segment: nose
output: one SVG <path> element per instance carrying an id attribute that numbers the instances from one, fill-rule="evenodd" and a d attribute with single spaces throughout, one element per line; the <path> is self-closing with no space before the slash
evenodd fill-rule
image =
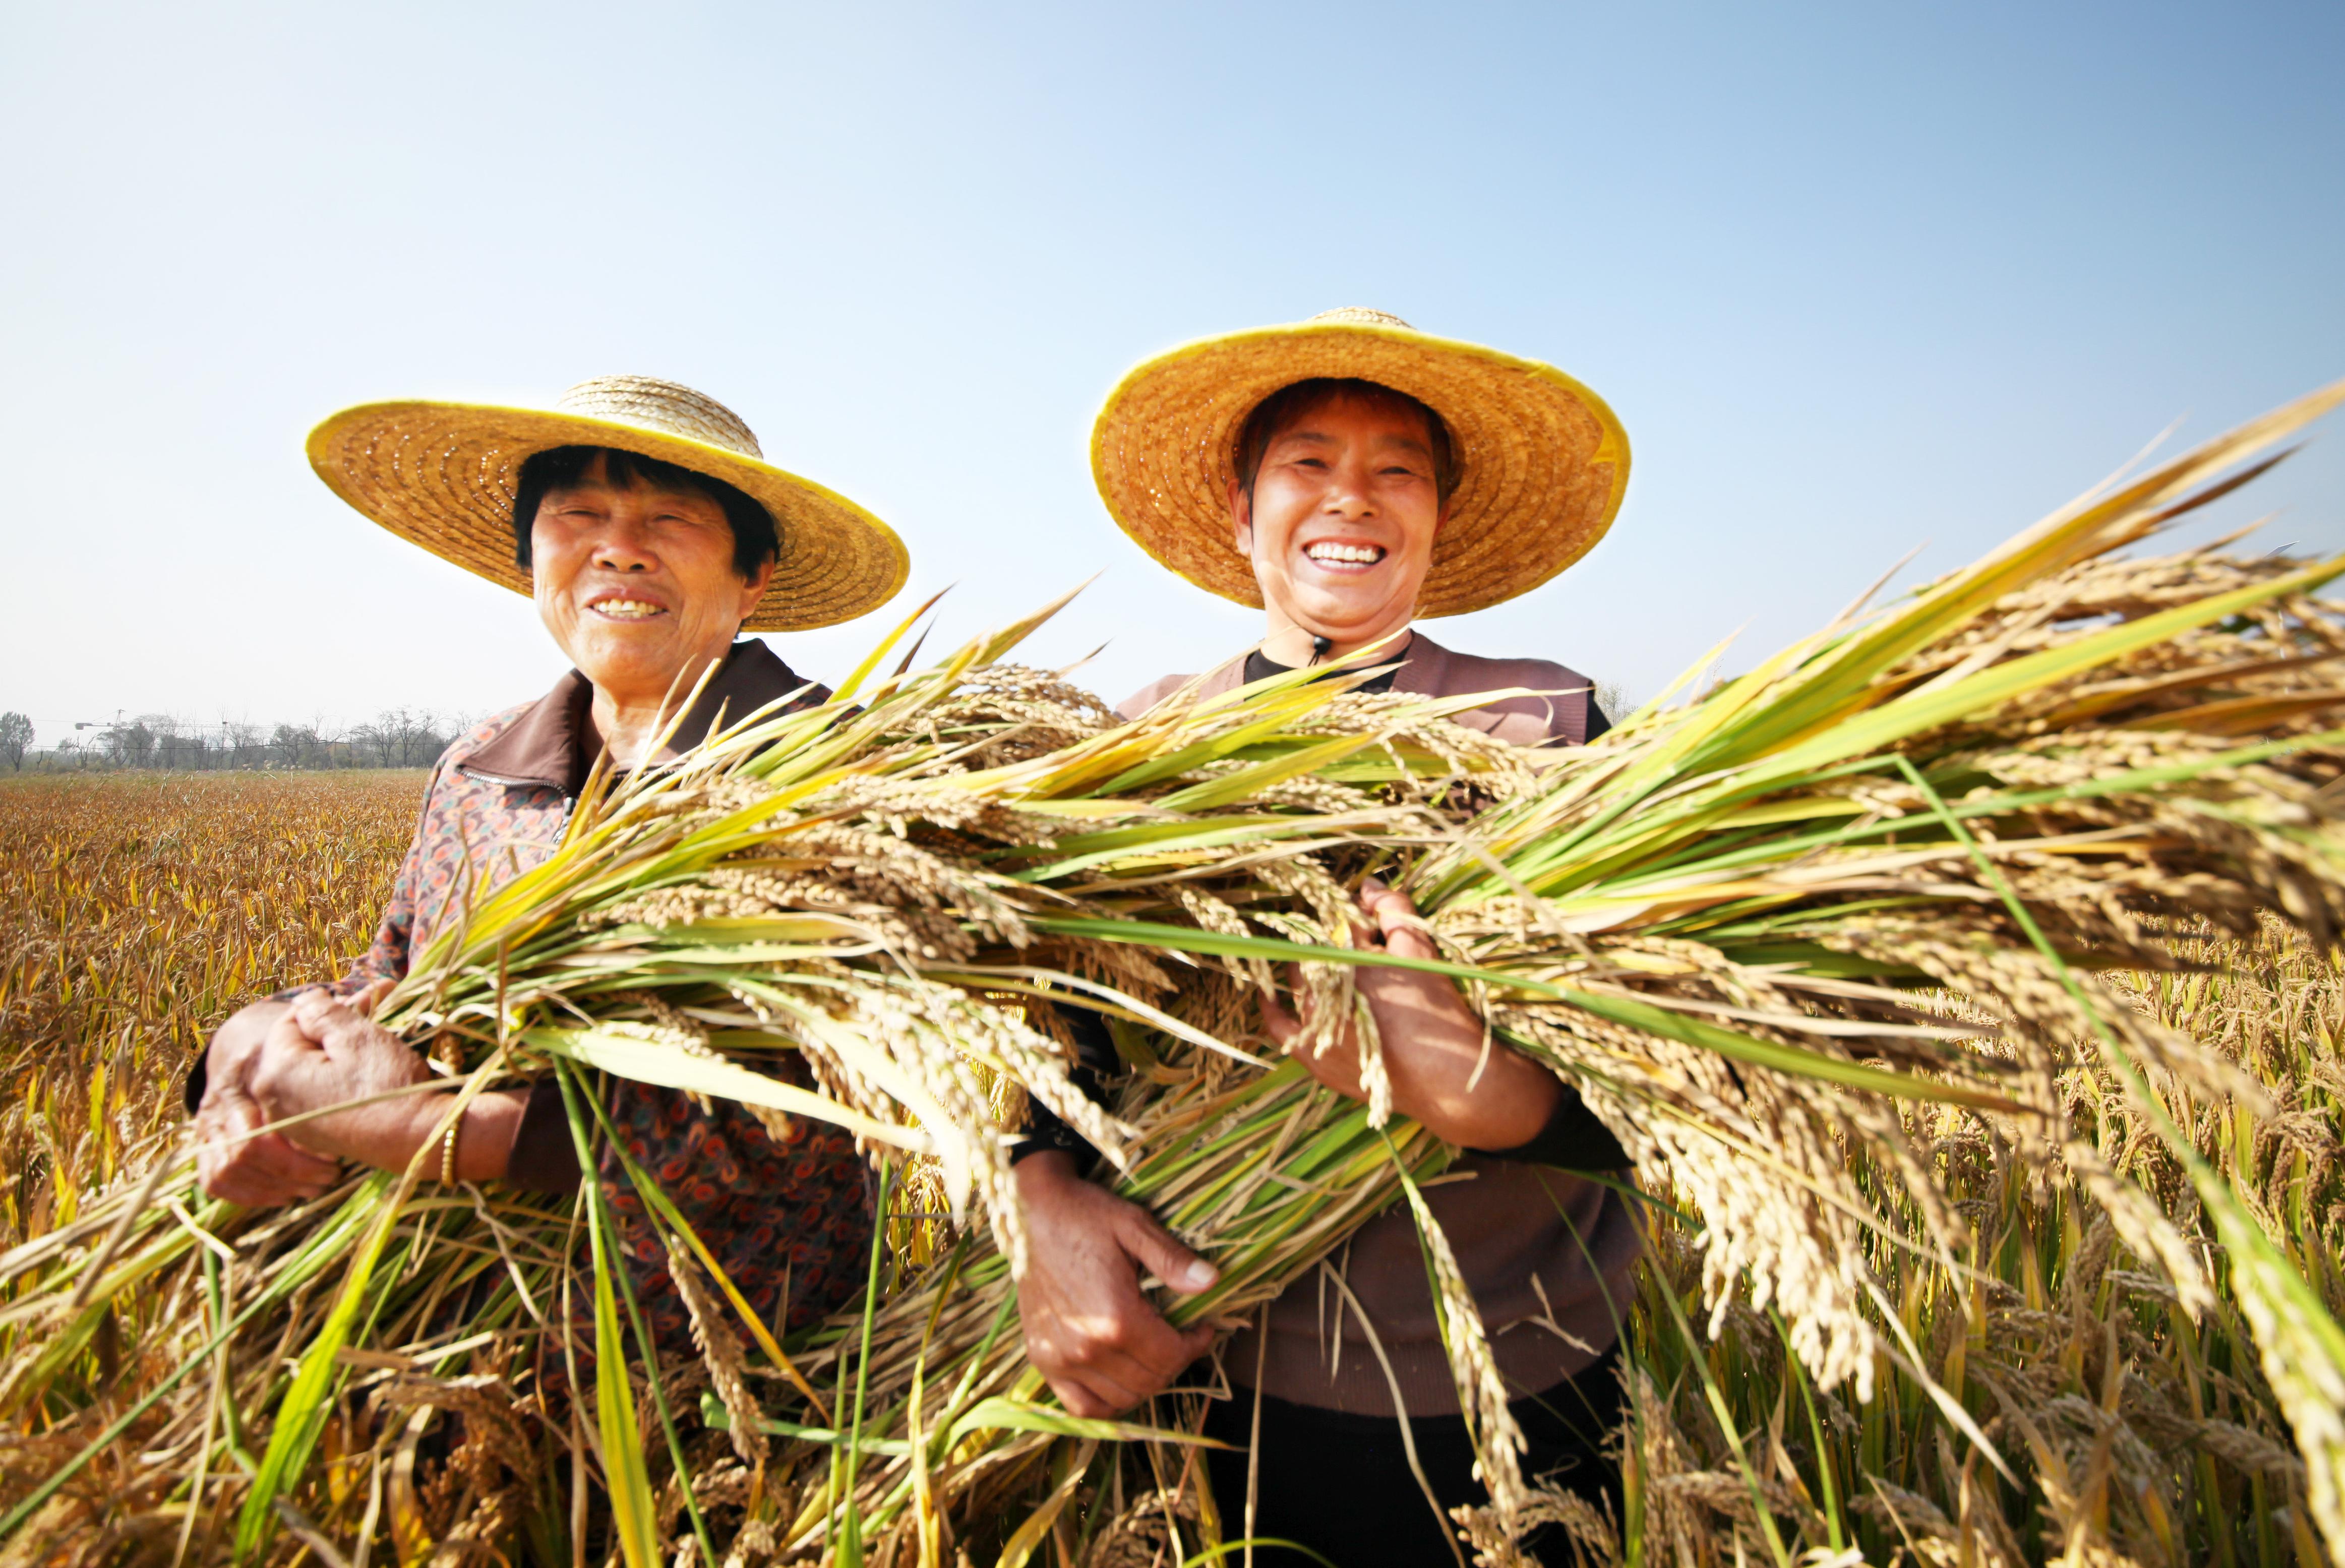
<path id="1" fill-rule="evenodd" d="M 602 569 L 627 572 L 651 571 L 657 562 L 647 546 L 643 530 L 633 519 L 620 514 L 610 519 L 595 539 L 592 555 L 594 565 Z"/>
<path id="2" fill-rule="evenodd" d="M 1333 466 L 1323 504 L 1323 511 L 1348 521 L 1357 521 L 1371 515 L 1374 510 L 1365 465 L 1346 461 Z"/>

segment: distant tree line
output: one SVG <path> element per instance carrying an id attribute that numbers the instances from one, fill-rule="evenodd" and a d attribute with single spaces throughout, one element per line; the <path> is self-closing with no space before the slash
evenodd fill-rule
<path id="1" fill-rule="evenodd" d="M 396 768 L 428 767 L 471 721 L 460 715 L 402 707 L 384 711 L 371 722 L 345 724 L 324 720 L 269 725 L 237 719 L 200 724 L 169 714 L 151 713 L 110 724 L 94 724 L 57 738 L 46 750 L 33 750 L 36 734 L 29 720 L 20 713 L 0 713 L 0 761 L 13 770 L 61 771 L 147 769 L 179 771 Z"/>

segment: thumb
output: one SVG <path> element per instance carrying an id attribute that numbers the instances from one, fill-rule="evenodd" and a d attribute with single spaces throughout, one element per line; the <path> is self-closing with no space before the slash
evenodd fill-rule
<path id="1" fill-rule="evenodd" d="M 1212 1265 L 1179 1243 L 1155 1221 L 1134 1206 L 1123 1210 L 1118 1237 L 1127 1253 L 1147 1271 L 1164 1280 L 1168 1286 L 1183 1294 L 1194 1294 L 1210 1288 L 1220 1277 Z"/>
<path id="2" fill-rule="evenodd" d="M 349 1005 L 360 1017 L 371 1018 L 382 998 L 392 989 L 395 983 L 388 978 L 379 978 L 367 986 L 350 1001 Z"/>

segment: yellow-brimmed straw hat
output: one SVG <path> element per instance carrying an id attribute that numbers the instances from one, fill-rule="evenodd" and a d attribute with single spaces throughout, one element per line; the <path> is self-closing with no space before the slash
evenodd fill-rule
<path id="1" fill-rule="evenodd" d="M 1462 614 L 1523 594 L 1574 563 L 1604 535 L 1618 512 L 1629 472 L 1629 444 L 1617 419 L 1600 398 L 1557 369 L 1467 342 L 1434 338 L 1386 313 L 1347 307 L 1297 323 L 1214 337 L 1168 352 L 1133 369 L 1111 394 L 1093 428 L 1092 458 L 1096 484 L 1115 521 L 1145 551 L 1194 584 L 1255 608 L 1263 603 L 1250 561 L 1233 546 L 1225 496 L 1237 462 L 1234 446 L 1247 415 L 1279 389 L 1312 378 L 1349 378 L 1376 382 L 1417 398 L 1446 422 L 1461 473 L 1416 607 L 1420 617 Z"/>
<path id="2" fill-rule="evenodd" d="M 512 516 L 520 464 L 534 453 L 566 445 L 604 446 L 655 459 L 729 483 L 763 504 L 775 520 L 779 554 L 771 585 L 744 625 L 750 631 L 782 631 L 827 626 L 863 614 L 891 599 L 908 578 L 909 556 L 894 531 L 872 514 L 836 492 L 766 462 L 752 431 L 733 411 L 693 389 L 645 377 L 608 377 L 580 382 L 545 410 L 431 401 L 382 402 L 345 409 L 317 426 L 306 443 L 311 466 L 337 494 L 379 525 L 474 573 L 526 595 L 532 592 L 527 570 L 515 564 Z"/>

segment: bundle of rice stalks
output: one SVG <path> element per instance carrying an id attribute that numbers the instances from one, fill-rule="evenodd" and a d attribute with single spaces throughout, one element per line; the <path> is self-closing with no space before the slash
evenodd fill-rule
<path id="1" fill-rule="evenodd" d="M 419 962 L 380 1015 L 452 1062 L 457 1101 L 523 1071 L 561 1075 L 583 1148 L 604 1134 L 592 1074 L 608 1072 L 850 1127 L 890 1172 L 936 1192 L 952 1229 L 918 1219 L 875 1256 L 862 1309 L 785 1344 L 756 1320 L 654 1182 L 630 1169 L 694 1311 L 704 1367 L 663 1369 L 616 1263 L 617 1222 L 591 1182 L 574 1215 L 481 1193 L 421 1195 L 422 1162 L 244 1229 L 185 1192 L 183 1162 L 1 1263 L 22 1352 L 5 1400 L 46 1420 L 46 1472 L 0 1527 L 106 1511 L 117 1530 L 215 1530 L 245 1555 L 320 1543 L 529 1538 L 547 1554 L 584 1526 L 588 1472 L 598 1473 L 616 1546 L 642 1564 L 689 1537 L 697 1552 L 939 1561 L 1013 1495 L 1000 1560 L 1022 1563 L 1114 1465 L 1101 1443 L 1167 1432 L 1065 1416 L 1021 1364 L 1013 1319 L 1020 1246 L 1000 1103 L 1012 1085 L 1086 1133 L 1132 1193 L 1223 1267 L 1222 1285 L 1173 1312 L 1228 1321 L 1304 1274 L 1396 1197 L 1418 1210 L 1493 1507 L 1467 1523 L 1493 1554 L 1540 1512 L 1468 1297 L 1413 1186 L 1450 1155 L 1375 1094 L 1360 1108 L 1267 1056 L 1254 1006 L 1297 962 L 1324 1047 L 1361 1007 L 1350 977 L 1365 962 L 1451 974 L 1500 1037 L 1572 1082 L 1639 1164 L 1700 1207 L 1703 1290 L 1717 1314 L 1747 1281 L 1818 1385 L 1866 1394 L 1883 1361 L 1918 1378 L 1992 1464 L 2007 1462 L 1935 1382 L 1865 1264 L 1863 1242 L 1910 1206 L 1951 1268 L 1964 1223 L 1896 1107 L 1934 1101 L 1972 1115 L 2024 1163 L 2068 1172 L 2192 1307 L 2216 1284 L 2155 1203 L 2069 1128 L 2056 1077 L 2078 1049 L 2093 1052 L 2191 1175 L 2306 1465 L 2312 1514 L 2345 1543 L 2345 1340 L 2327 1305 L 2165 1116 L 2152 1086 L 2178 1080 L 2256 1103 L 2231 1065 L 2111 1001 L 2094 971 L 2188 966 L 2165 921 L 2193 915 L 2241 929 L 2268 910 L 2330 942 L 2345 903 L 2337 737 L 2313 729 L 2345 696 L 2323 681 L 2345 627 L 2312 593 L 2345 563 L 2111 554 L 2255 473 L 2218 476 L 2345 396 L 2332 389 L 2072 509 L 1888 610 L 1849 618 L 1690 703 L 1649 705 L 1597 744 L 1562 757 L 1520 753 L 1443 721 L 1469 703 L 1367 696 L 1296 674 L 1123 724 L 1061 680 L 998 663 L 1033 622 L 868 687 L 886 644 L 825 709 L 741 724 L 673 766 L 591 784 L 557 855 L 490 895 Z M 136 1286 L 184 1299 L 182 1342 L 140 1349 L 173 1364 L 129 1410 L 84 1393 L 115 1294 Z M 525 1422 L 532 1340 L 592 1318 L 592 1413 Z M 1355 888 L 1372 874 L 1411 892 L 1447 957 L 1412 962 L 1348 946 Z M 1137 1067 L 1108 1108 L 1075 1091 L 1046 1003 L 1105 1012 Z M 1975 1023 L 1914 1005 L 1938 986 L 1968 998 Z M 1180 1455 L 1150 1445 L 1153 1487 L 1181 1490 Z M 817 1088 L 759 1070 L 789 1051 Z M 1372 1092 L 1381 1045 L 1355 1031 Z M 706 1433 L 682 1400 L 704 1378 Z M 1856 1180 L 1850 1150 L 1894 1183 Z"/>

